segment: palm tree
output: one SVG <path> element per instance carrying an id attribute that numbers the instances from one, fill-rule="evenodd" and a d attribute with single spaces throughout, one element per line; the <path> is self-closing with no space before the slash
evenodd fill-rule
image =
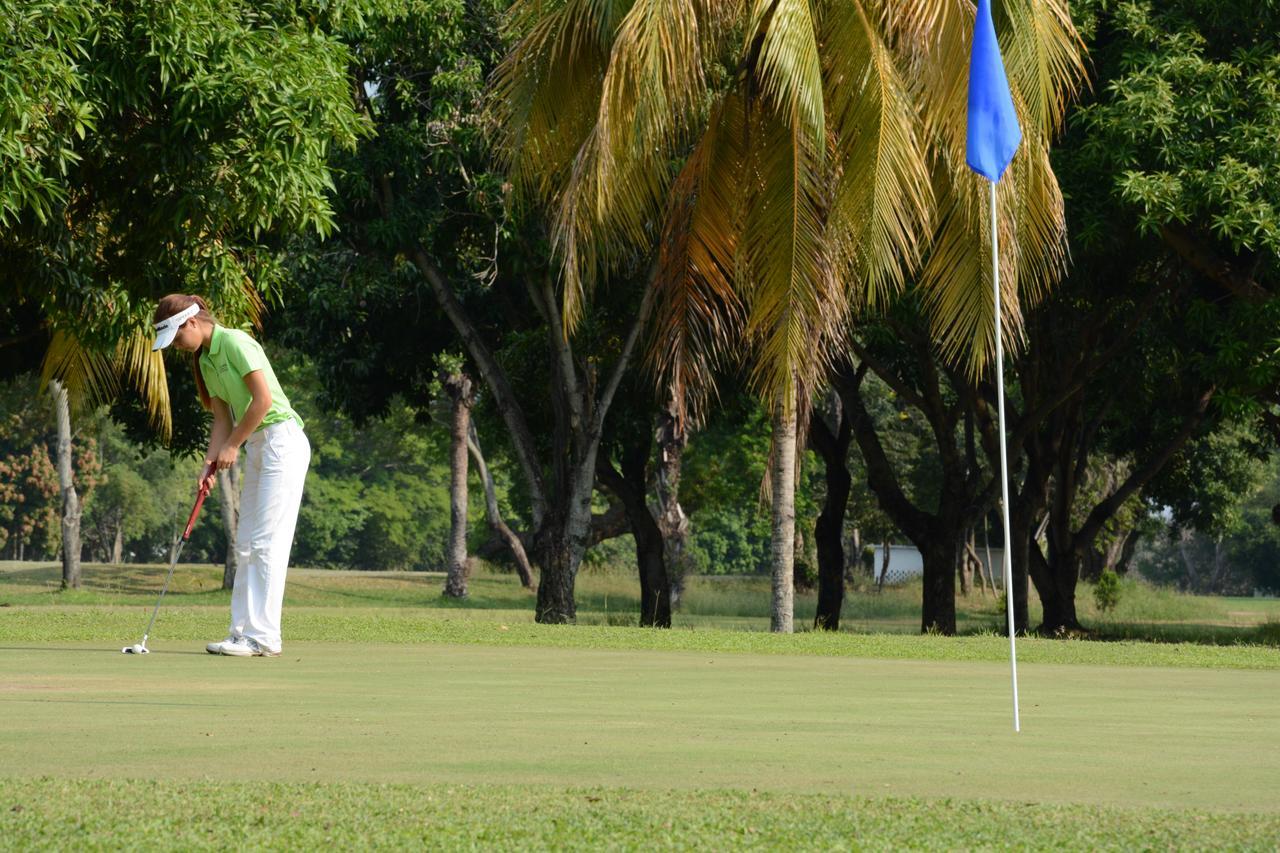
<path id="1" fill-rule="evenodd" d="M 967 64 L 974 9 L 968 0 L 665 0 L 517 0 L 507 20 L 512 47 L 492 80 L 499 151 L 519 191 L 550 210 L 552 244 L 562 268 L 563 315 L 570 329 L 598 279 L 640 255 L 656 257 L 651 285 L 657 291 L 651 360 L 697 418 L 716 368 L 746 358 L 753 385 L 773 413 L 773 458 L 770 469 L 773 516 L 774 631 L 791 631 L 794 489 L 798 429 L 858 309 L 874 308 L 911 281 L 922 287 L 939 348 L 977 375 L 986 369 L 996 330 L 983 263 L 984 186 L 964 166 Z M 1024 132 L 1023 146 L 1001 188 L 1005 332 L 1015 344 L 1022 327 L 1020 294 L 1033 300 L 1057 275 L 1064 258 L 1063 204 L 1048 161 L 1049 141 L 1082 74 L 1081 46 L 1062 0 L 1007 0 L 997 23 Z"/>

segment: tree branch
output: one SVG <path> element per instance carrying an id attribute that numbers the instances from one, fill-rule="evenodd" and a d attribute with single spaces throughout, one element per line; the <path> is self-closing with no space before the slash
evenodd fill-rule
<path id="1" fill-rule="evenodd" d="M 900 397 L 909 404 L 923 412 L 927 409 L 923 398 L 900 379 L 897 374 L 876 358 L 855 339 L 850 338 L 850 347 L 861 363 L 866 365 L 874 372 Z"/>
<path id="2" fill-rule="evenodd" d="M 480 447 L 475 422 L 471 421 L 468 425 L 467 447 L 476 464 L 484 488 L 486 503 L 486 513 L 490 526 L 506 543 L 514 558 L 522 585 L 529 589 L 534 589 L 534 584 L 531 566 L 522 541 L 502 519 L 496 497 L 496 491 L 493 478 Z"/>
<path id="3" fill-rule="evenodd" d="M 1090 544 L 1106 521 L 1113 516 L 1130 496 L 1145 485 L 1160 472 L 1171 457 L 1184 446 L 1206 417 L 1209 406 L 1217 388 L 1212 386 L 1200 396 L 1191 412 L 1186 415 L 1182 426 L 1158 453 L 1148 459 L 1145 465 L 1132 471 L 1126 479 L 1112 494 L 1095 506 L 1085 522 L 1073 537 L 1072 544 L 1077 551 Z"/>
<path id="4" fill-rule="evenodd" d="M 922 541 L 927 537 L 929 520 L 926 515 L 911 502 L 902 491 L 892 465 L 881 443 L 873 421 L 861 398 L 860 387 L 868 366 L 865 362 L 854 371 L 847 361 L 833 371 L 831 382 L 839 394 L 848 414 L 852 430 L 863 456 L 867 469 L 869 483 L 879 499 L 883 508 L 897 526 L 914 541 Z"/>
<path id="5" fill-rule="evenodd" d="M 572 416 L 574 421 L 570 428 L 575 429 L 584 421 L 583 400 L 580 391 L 570 340 L 564 327 L 552 287 L 549 274 L 543 278 L 541 290 L 542 309 L 547 320 L 551 345 L 559 363 Z M 538 296 L 534 294 L 535 288 L 530 282 L 528 286 L 531 294 L 537 301 Z"/>
<path id="6" fill-rule="evenodd" d="M 547 508 L 545 485 L 537 462 L 535 445 L 524 414 L 505 374 L 488 348 L 481 339 L 475 325 L 440 272 L 420 246 L 414 246 L 412 252 L 413 261 L 432 289 L 439 303 L 454 326 L 494 397 L 501 415 L 511 434 L 513 448 L 529 485 L 533 506 L 533 522 L 536 529 L 540 527 Z"/>
<path id="7" fill-rule="evenodd" d="M 599 435 L 603 428 L 603 421 L 621 381 L 651 309 L 656 289 L 656 284 L 659 267 L 656 261 L 650 269 L 645 291 L 642 297 L 641 305 L 616 362 L 599 400 L 593 421 L 593 434 Z"/>
<path id="8" fill-rule="evenodd" d="M 1222 257 L 1205 241 L 1188 229 L 1178 225 L 1165 225 L 1159 230 L 1163 241 L 1193 268 L 1241 299 L 1251 303 L 1260 303 L 1269 297 L 1267 289 L 1257 282 L 1249 272 L 1239 269 L 1232 261 Z"/>

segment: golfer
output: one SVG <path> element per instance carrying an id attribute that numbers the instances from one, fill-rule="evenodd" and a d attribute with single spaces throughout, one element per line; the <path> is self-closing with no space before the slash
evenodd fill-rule
<path id="1" fill-rule="evenodd" d="M 243 483 L 235 548 L 238 562 L 231 602 L 231 623 L 227 639 L 206 645 L 208 653 L 235 656 L 278 656 L 282 650 L 281 613 L 289 556 L 311 451 L 301 420 L 291 407 L 259 343 L 244 332 L 219 325 L 198 295 L 171 294 L 160 300 L 154 315 L 156 335 L 153 351 L 172 345 L 193 354 L 193 370 L 202 405 L 214 414 L 206 460 L 207 479 L 216 483 L 216 471 L 230 468 L 244 450 Z"/>

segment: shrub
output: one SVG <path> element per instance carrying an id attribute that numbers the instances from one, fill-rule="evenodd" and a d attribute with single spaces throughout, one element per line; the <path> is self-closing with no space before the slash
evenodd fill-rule
<path id="1" fill-rule="evenodd" d="M 1119 576 L 1110 569 L 1105 569 L 1098 578 L 1093 591 L 1095 603 L 1100 611 L 1105 612 L 1116 607 L 1119 601 L 1121 589 Z"/>

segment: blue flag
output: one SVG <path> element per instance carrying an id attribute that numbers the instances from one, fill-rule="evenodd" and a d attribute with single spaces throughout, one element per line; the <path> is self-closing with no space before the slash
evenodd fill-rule
<path id="1" fill-rule="evenodd" d="M 1012 159 L 1020 141 L 1021 134 L 991 15 L 990 0 L 978 0 L 972 43 L 968 97 L 966 161 L 971 168 L 992 182 L 998 182 Z"/>

